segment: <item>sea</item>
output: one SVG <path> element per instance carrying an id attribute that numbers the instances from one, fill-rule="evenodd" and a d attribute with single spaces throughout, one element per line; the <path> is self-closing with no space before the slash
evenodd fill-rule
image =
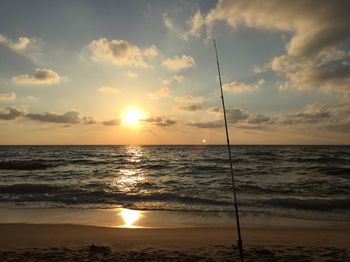
<path id="1" fill-rule="evenodd" d="M 109 209 L 122 208 L 145 211 L 194 212 L 211 214 L 230 213 L 234 212 L 232 182 L 227 149 L 226 145 L 176 145 L 116 146 L 0 146 L 0 207 L 28 208 L 35 209 L 58 209 L 62 210 L 74 207 L 89 209 Z M 276 217 L 317 221 L 350 221 L 350 146 L 272 145 L 231 145 L 232 161 L 239 211 L 241 215 L 259 216 L 263 215 Z"/>

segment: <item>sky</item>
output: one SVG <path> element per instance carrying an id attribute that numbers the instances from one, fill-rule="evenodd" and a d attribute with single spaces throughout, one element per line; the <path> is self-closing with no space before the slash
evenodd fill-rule
<path id="1" fill-rule="evenodd" d="M 213 40 L 217 42 L 231 142 L 235 144 L 350 144 L 350 2 L 345 0 L 280 0 L 162 1 L 63 0 L 59 1 L 31 0 L 0 0 L 0 144 L 222 144 L 226 142 Z"/>

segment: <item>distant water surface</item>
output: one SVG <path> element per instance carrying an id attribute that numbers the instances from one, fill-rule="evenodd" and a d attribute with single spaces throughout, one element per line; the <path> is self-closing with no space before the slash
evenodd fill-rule
<path id="1" fill-rule="evenodd" d="M 120 207 L 143 210 L 222 212 L 233 211 L 231 179 L 228 166 L 227 148 L 223 146 L 0 146 L 0 202 L 9 206 L 42 207 L 69 207 L 76 206 L 90 208 L 111 208 Z M 232 146 L 234 172 L 236 179 L 239 203 L 242 213 L 259 214 L 268 214 L 296 218 L 345 221 L 350 219 L 350 146 Z"/>

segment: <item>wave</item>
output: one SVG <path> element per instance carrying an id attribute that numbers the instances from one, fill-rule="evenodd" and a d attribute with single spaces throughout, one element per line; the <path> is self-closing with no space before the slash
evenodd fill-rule
<path id="1" fill-rule="evenodd" d="M 27 202 L 50 201 L 63 203 L 66 204 L 82 204 L 86 203 L 89 204 L 93 203 L 110 204 L 122 204 L 147 201 L 152 202 L 174 202 L 182 204 L 190 204 L 213 205 L 227 206 L 232 204 L 230 201 L 218 200 L 168 193 L 133 194 L 118 192 L 112 192 L 101 190 L 90 191 L 78 188 L 60 186 L 53 186 L 46 184 L 14 184 L 12 185 L 0 186 L 0 201 Z"/>
<path id="2" fill-rule="evenodd" d="M 332 176 L 337 176 L 345 178 L 350 178 L 350 167 L 344 166 L 318 166 L 314 167 L 311 167 L 311 170 L 313 170 L 316 172 L 327 175 Z"/>
<path id="3" fill-rule="evenodd" d="M 350 209 L 350 199 L 307 199 L 287 198 L 283 198 L 279 199 L 270 199 L 259 202 L 264 205 L 278 207 L 298 209 L 311 210 L 323 211 L 341 209 Z"/>
<path id="4" fill-rule="evenodd" d="M 37 184 L 21 183 L 23 184 L 4 185 L 0 186 L 0 193 L 5 194 L 35 194 L 50 193 L 57 192 L 61 190 L 61 188 L 52 186 L 47 184 Z"/>
<path id="5" fill-rule="evenodd" d="M 49 163 L 48 160 L 23 160 L 19 161 L 1 161 L 0 164 L 0 169 L 15 170 L 39 170 L 46 169 L 58 166 L 58 164 L 56 163 Z"/>

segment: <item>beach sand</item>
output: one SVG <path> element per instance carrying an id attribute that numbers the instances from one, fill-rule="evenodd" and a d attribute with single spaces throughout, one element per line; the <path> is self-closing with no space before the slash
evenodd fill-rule
<path id="1" fill-rule="evenodd" d="M 239 261 L 237 250 L 232 248 L 236 237 L 234 228 L 120 228 L 62 224 L 0 224 L 0 261 Z M 245 261 L 350 261 L 350 228 L 334 228 L 269 227 L 265 228 L 243 228 L 242 232 L 245 249 Z"/>

